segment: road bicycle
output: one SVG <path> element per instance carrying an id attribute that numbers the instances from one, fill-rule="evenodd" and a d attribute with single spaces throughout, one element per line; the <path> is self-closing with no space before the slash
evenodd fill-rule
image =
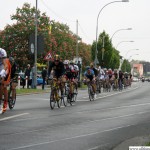
<path id="1" fill-rule="evenodd" d="M 119 91 L 122 91 L 123 89 L 123 83 L 122 79 L 118 79 L 118 81 Z"/>
<path id="2" fill-rule="evenodd" d="M 94 91 L 93 90 L 93 82 L 88 80 L 87 79 L 86 83 L 88 87 L 88 93 L 90 101 L 94 101 L 95 99 L 94 95 L 95 95 Z"/>
<path id="3" fill-rule="evenodd" d="M 12 81 L 11 81 L 9 86 L 8 89 L 8 105 L 10 110 L 14 108 L 16 101 L 16 89 L 15 87 L 14 91 L 12 89 Z M 4 93 L 2 90 L 2 99 L 0 101 L 0 106 L 1 104 L 0 110 L 1 115 L 3 112 L 2 113 L 2 109 L 4 102 Z M 14 92 L 15 93 L 14 95 L 14 99 L 12 96 L 12 93 Z M 2 79 L 0 76 L 0 78 L 0 84 L 3 84 L 1 83 Z"/>
<path id="4" fill-rule="evenodd" d="M 58 108 L 60 108 L 62 104 L 62 101 L 66 107 L 64 99 L 65 98 L 61 95 L 60 84 L 59 82 L 61 82 L 55 78 L 53 78 L 51 84 L 50 100 L 50 105 L 51 109 L 55 109 L 54 108 L 57 103 Z"/>
<path id="5" fill-rule="evenodd" d="M 101 93 L 102 81 L 101 80 L 97 78 L 96 81 L 96 91 L 99 93 Z"/>
<path id="6" fill-rule="evenodd" d="M 9 109 L 13 109 L 15 105 L 16 101 L 16 87 L 13 91 L 12 87 L 12 81 L 11 81 L 9 86 L 8 95 L 8 103 Z M 13 97 L 13 93 L 14 91 L 14 99 Z"/>
<path id="7" fill-rule="evenodd" d="M 65 89 L 64 87 L 65 90 L 64 95 L 64 99 L 68 100 L 67 101 L 66 106 L 68 102 L 71 106 L 72 104 L 72 103 L 76 101 L 77 93 L 77 88 L 75 86 L 74 82 L 70 80 L 71 81 L 66 82 L 65 85 Z"/>
<path id="8" fill-rule="evenodd" d="M 115 78 L 113 81 L 112 88 L 115 92 L 116 91 L 118 90 L 118 79 Z"/>

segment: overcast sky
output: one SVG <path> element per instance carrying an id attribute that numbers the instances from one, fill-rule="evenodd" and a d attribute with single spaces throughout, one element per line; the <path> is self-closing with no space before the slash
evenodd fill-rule
<path id="1" fill-rule="evenodd" d="M 96 39 L 96 31 L 97 17 L 100 10 L 104 7 L 99 16 L 98 25 L 98 34 L 100 34 L 104 29 L 110 37 L 116 32 L 112 39 L 113 46 L 118 48 L 117 49 L 121 52 L 119 53 L 128 59 L 136 59 L 141 60 L 150 61 L 150 0 L 129 0 L 129 2 L 117 2 L 107 5 L 109 3 L 114 1 L 112 0 L 38 0 L 38 8 L 42 12 L 46 12 L 47 16 L 48 16 L 53 20 L 58 21 L 61 23 L 67 24 L 70 28 L 70 30 L 76 33 L 76 19 L 79 23 L 78 28 L 78 33 L 81 38 L 83 42 L 90 44 Z M 36 0 L 1 0 L 0 11 L 1 12 L 0 19 L 0 31 L 8 24 L 12 24 L 12 22 L 9 17 L 16 12 L 16 8 L 19 7 L 21 8 L 24 3 L 27 2 L 34 6 Z M 128 28 L 132 28 L 132 30 L 122 30 L 115 32 L 120 29 L 126 29 Z M 103 6 L 108 5 L 105 7 Z M 135 42 L 128 42 L 133 41 Z"/>

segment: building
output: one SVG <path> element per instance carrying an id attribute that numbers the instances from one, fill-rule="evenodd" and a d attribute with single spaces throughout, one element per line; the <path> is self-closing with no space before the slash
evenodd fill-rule
<path id="1" fill-rule="evenodd" d="M 142 77 L 143 75 L 143 64 L 133 64 L 132 71 L 130 72 L 134 75 L 132 76 Z"/>

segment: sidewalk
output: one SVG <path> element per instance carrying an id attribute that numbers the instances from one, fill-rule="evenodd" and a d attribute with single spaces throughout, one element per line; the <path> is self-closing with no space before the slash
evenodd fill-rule
<path id="1" fill-rule="evenodd" d="M 121 143 L 111 150 L 129 150 L 129 146 L 144 146 L 148 143 L 150 142 L 150 135 L 146 136 L 136 137 L 135 138 L 129 139 Z"/>

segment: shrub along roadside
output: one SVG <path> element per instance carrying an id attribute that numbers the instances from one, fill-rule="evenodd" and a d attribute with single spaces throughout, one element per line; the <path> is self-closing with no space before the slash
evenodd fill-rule
<path id="1" fill-rule="evenodd" d="M 34 93 L 40 93 L 49 92 L 51 90 L 47 89 L 45 90 L 39 89 L 18 89 L 16 90 L 17 94 L 21 94 Z"/>

